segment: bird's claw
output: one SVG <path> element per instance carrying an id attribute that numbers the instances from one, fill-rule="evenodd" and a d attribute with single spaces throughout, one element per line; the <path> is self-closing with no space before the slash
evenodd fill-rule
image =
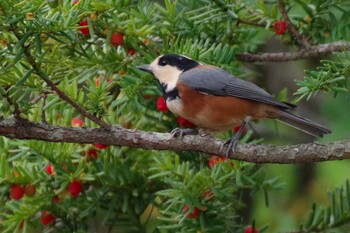
<path id="1" fill-rule="evenodd" d="M 234 136 L 230 139 L 225 142 L 225 143 L 223 144 L 228 146 L 226 153 L 226 158 L 230 158 L 229 157 L 231 153 L 234 154 L 239 140 L 238 141 L 238 137 L 234 137 L 237 135 Z"/>
<path id="2" fill-rule="evenodd" d="M 243 129 L 244 131 L 245 126 L 249 120 L 248 118 L 244 120 L 243 120 L 238 130 L 233 137 L 225 142 L 224 145 L 228 145 L 228 148 L 226 152 L 226 157 L 227 159 L 230 155 L 230 151 L 231 152 L 234 154 L 239 140 L 240 134 L 241 136 Z"/>
<path id="3" fill-rule="evenodd" d="M 171 131 L 172 137 L 180 137 L 181 141 L 185 135 L 194 135 L 198 134 L 198 130 L 189 128 L 175 128 L 175 129 Z"/>

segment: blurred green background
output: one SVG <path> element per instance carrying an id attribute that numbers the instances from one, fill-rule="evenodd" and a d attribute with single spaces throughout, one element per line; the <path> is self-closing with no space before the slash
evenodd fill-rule
<path id="1" fill-rule="evenodd" d="M 324 207 L 330 206 L 330 200 L 327 194 L 336 188 L 344 185 L 346 181 L 350 176 L 350 161 L 346 160 L 332 161 L 308 164 L 293 164 L 289 165 L 271 164 L 263 165 L 268 176 L 275 177 L 280 176 L 284 186 L 283 190 L 269 194 L 269 207 L 265 205 L 264 195 L 260 192 L 254 199 L 252 214 L 256 219 L 258 225 L 271 224 L 268 232 L 288 232 L 300 224 L 305 222 L 310 214 L 313 202 Z M 350 127 L 349 120 L 350 112 L 348 96 L 344 95 L 340 95 L 335 98 L 330 95 L 322 97 L 316 101 L 320 111 L 319 116 L 323 121 L 333 132 L 321 139 L 316 140 L 325 143 L 340 140 L 350 139 Z M 306 102 L 306 108 L 311 103 Z M 294 134 L 294 130 L 287 130 Z M 270 142 L 266 138 L 265 143 Z"/>

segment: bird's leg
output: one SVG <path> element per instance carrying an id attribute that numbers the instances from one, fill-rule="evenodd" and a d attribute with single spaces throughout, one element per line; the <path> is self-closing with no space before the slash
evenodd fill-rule
<path id="1" fill-rule="evenodd" d="M 175 128 L 175 129 L 171 131 L 172 136 L 175 137 L 180 137 L 181 141 L 185 135 L 196 135 L 198 134 L 198 130 L 197 129 L 187 128 Z"/>
<path id="2" fill-rule="evenodd" d="M 240 135 L 241 135 L 244 130 L 246 125 L 249 120 L 248 119 L 244 119 L 241 124 L 238 130 L 234 135 L 234 136 L 225 142 L 224 145 L 228 145 L 228 148 L 226 152 L 226 157 L 228 158 L 230 154 L 230 150 L 231 151 L 234 153 L 239 140 Z"/>

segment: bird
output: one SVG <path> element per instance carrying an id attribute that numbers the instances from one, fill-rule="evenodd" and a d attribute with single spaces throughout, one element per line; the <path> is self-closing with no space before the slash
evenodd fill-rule
<path id="1" fill-rule="evenodd" d="M 217 132 L 227 130 L 231 130 L 235 127 L 240 126 L 234 135 L 225 144 L 228 146 L 226 156 L 235 151 L 240 136 L 249 121 L 263 119 L 274 119 L 291 126 L 308 134 L 318 137 L 331 133 L 329 129 L 316 122 L 292 113 L 291 111 L 295 109 L 296 105 L 289 103 L 276 100 L 267 92 L 253 83 L 236 77 L 222 69 L 218 67 L 201 63 L 186 56 L 175 54 L 165 54 L 159 56 L 149 64 L 141 65 L 137 66 L 138 69 L 152 74 L 159 81 L 168 109 L 173 113 L 195 124 L 198 128 L 212 132 Z M 193 134 L 193 129 L 180 129 L 178 128 L 172 131 L 175 136 L 179 135 L 183 136 L 189 134 Z"/>

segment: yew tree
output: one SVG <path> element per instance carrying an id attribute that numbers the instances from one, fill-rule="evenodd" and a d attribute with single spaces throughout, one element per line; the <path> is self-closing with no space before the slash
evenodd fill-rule
<path id="1" fill-rule="evenodd" d="M 249 127 L 242 137 L 235 153 L 229 158 L 225 157 L 226 149 L 225 140 L 235 134 L 235 129 L 210 136 L 190 135 L 180 138 L 168 133 L 176 127 L 196 127 L 183 118 L 174 115 L 167 109 L 159 84 L 152 76 L 137 69 L 139 64 L 148 64 L 158 56 L 167 53 L 182 54 L 207 64 L 215 65 L 243 79 L 254 77 L 251 63 L 266 64 L 310 59 L 318 60 L 317 67 L 305 71 L 294 84 L 299 88 L 294 95 L 288 95 L 288 86 L 279 93 L 272 93 L 277 99 L 298 104 L 331 92 L 336 99 L 349 94 L 349 70 L 350 4 L 347 0 L 309 0 L 305 1 L 277 0 L 266 1 L 204 0 L 166 0 L 162 1 L 140 0 L 1 0 L 0 6 L 0 232 L 162 232 L 270 232 L 269 223 L 260 221 L 254 214 L 244 216 L 243 211 L 251 207 L 246 201 L 245 195 L 264 194 L 266 205 L 270 204 L 269 193 L 283 188 L 283 181 L 264 172 L 263 163 L 298 163 L 350 159 L 350 141 L 315 142 L 313 137 L 305 145 L 286 140 L 278 143 L 267 143 L 269 132 L 296 133 L 278 124 L 268 124 L 256 131 Z M 329 230 L 344 231 L 350 222 L 350 184 L 344 180 L 344 186 L 331 193 L 330 207 L 306 206 L 305 210 L 311 213 L 308 219 L 291 232 L 321 232 Z M 272 39 L 282 44 L 288 49 L 280 52 L 260 52 L 261 45 Z"/>

